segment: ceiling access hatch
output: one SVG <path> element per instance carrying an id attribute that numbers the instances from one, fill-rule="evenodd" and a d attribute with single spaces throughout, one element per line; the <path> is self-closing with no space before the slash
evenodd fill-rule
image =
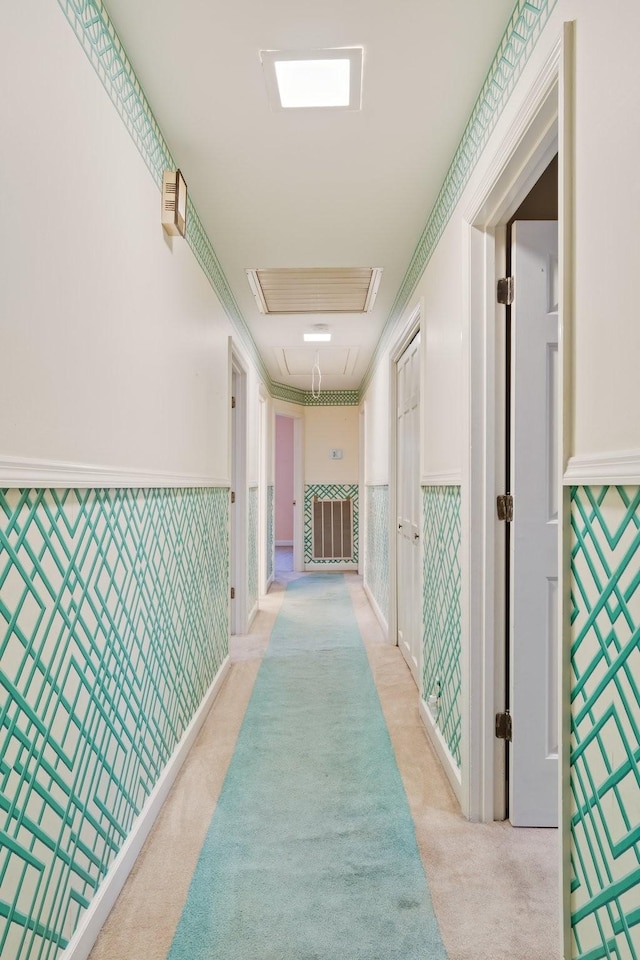
<path id="1" fill-rule="evenodd" d="M 272 269 L 247 269 L 247 277 L 259 310 L 264 314 L 305 314 L 366 313 L 373 309 L 381 278 L 382 268 L 272 268 Z"/>

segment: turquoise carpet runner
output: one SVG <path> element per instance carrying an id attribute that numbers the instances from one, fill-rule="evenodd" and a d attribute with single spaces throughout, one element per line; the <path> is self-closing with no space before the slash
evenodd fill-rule
<path id="1" fill-rule="evenodd" d="M 170 953 L 170 960 L 410 960 L 446 960 L 416 843 L 412 819 L 343 575 L 310 575 L 290 583 L 258 676 L 221 794 L 204 843 Z"/>

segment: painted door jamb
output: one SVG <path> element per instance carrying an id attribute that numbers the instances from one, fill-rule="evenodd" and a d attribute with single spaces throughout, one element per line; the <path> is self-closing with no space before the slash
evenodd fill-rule
<path id="1" fill-rule="evenodd" d="M 493 728 L 494 715 L 499 705 L 496 651 L 504 645 L 504 630 L 495 611 L 502 609 L 505 561 L 496 530 L 495 499 L 501 479 L 505 452 L 501 447 L 499 420 L 504 402 L 504 381 L 499 379 L 499 351 L 505 349 L 498 332 L 495 284 L 500 254 L 504 251 L 504 224 L 530 190 L 555 153 L 559 152 L 559 220 L 560 292 L 559 333 L 562 409 L 559 464 L 562 475 L 570 452 L 570 365 L 574 275 L 572 218 L 573 150 L 573 23 L 565 23 L 538 75 L 532 80 L 523 105 L 503 139 L 490 168 L 465 211 L 465 241 L 468 257 L 465 296 L 466 325 L 463 330 L 463 354 L 468 432 L 462 482 L 462 708 L 463 812 L 472 820 L 489 821 L 500 818 L 501 807 L 496 788 L 497 751 Z M 559 712 L 561 729 L 559 792 L 560 854 L 560 929 L 565 958 L 571 956 L 568 852 L 569 794 L 568 660 L 569 640 L 568 606 L 566 601 L 570 514 L 561 476 L 557 478 L 562 506 L 559 532 L 560 648 Z"/>
<path id="2" fill-rule="evenodd" d="M 396 534 L 397 501 L 396 452 L 397 436 L 396 424 L 397 390 L 397 361 L 421 327 L 421 323 L 424 311 L 424 301 L 421 297 L 406 314 L 407 320 L 402 324 L 389 352 L 389 422 L 390 438 L 389 449 L 390 454 L 389 471 L 389 587 L 388 636 L 390 643 L 398 645 L 397 602 L 397 557 Z M 421 346 L 420 377 L 421 396 L 423 391 L 422 375 L 424 342 Z M 420 437 L 423 431 L 423 415 L 421 404 L 420 419 Z"/>
<path id="3" fill-rule="evenodd" d="M 248 515 L 247 467 L 247 367 L 240 354 L 237 346 L 230 336 L 229 341 L 229 383 L 231 392 L 234 374 L 236 378 L 236 428 L 233 436 L 230 430 L 232 489 L 235 493 L 235 503 L 231 509 L 235 509 L 235 538 L 231 576 L 231 584 L 235 589 L 235 605 L 233 624 L 235 634 L 247 633 L 248 601 L 247 579 L 248 573 L 247 555 Z M 231 401 L 229 407 L 229 416 L 231 419 Z"/>

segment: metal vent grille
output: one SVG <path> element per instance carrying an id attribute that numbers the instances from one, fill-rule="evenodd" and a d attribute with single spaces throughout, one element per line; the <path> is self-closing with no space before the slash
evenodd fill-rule
<path id="1" fill-rule="evenodd" d="M 340 559 L 349 560 L 353 559 L 353 515 L 351 498 L 336 500 L 321 500 L 314 497 L 312 514 L 313 518 L 312 559 Z"/>
<path id="2" fill-rule="evenodd" d="M 337 313 L 362 313 L 370 311 L 373 307 L 381 278 L 382 268 L 307 268 L 301 269 L 269 269 L 247 270 L 248 280 L 258 307 L 264 314 L 314 314 Z"/>

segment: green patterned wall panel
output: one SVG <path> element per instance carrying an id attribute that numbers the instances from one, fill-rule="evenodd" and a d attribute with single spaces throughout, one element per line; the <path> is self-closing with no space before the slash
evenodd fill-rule
<path id="1" fill-rule="evenodd" d="M 461 605 L 460 601 L 461 581 L 460 551 L 461 531 L 460 486 L 423 487 L 423 698 L 427 701 L 430 695 L 439 696 L 439 704 L 431 712 L 456 762 L 460 767 L 461 711 Z"/>
<path id="2" fill-rule="evenodd" d="M 305 486 L 304 503 L 304 563 L 323 564 L 329 566 L 339 564 L 349 563 L 349 561 L 328 559 L 315 559 L 312 555 L 312 508 L 314 496 L 322 500 L 338 500 L 350 497 L 353 502 L 353 567 L 357 567 L 358 557 L 359 527 L 358 504 L 359 489 L 357 484 L 344 485 L 330 484 L 315 484 Z"/>
<path id="3" fill-rule="evenodd" d="M 389 485 L 373 485 L 365 487 L 366 546 L 364 580 L 374 598 L 383 617 L 388 621 L 389 589 Z"/>
<path id="4" fill-rule="evenodd" d="M 178 490 L 0 490 L 0 956 L 5 960 L 49 959 L 67 944 L 79 919 L 108 870 L 228 651 L 228 490 L 203 488 Z"/>
<path id="5" fill-rule="evenodd" d="M 250 487 L 248 501 L 248 568 L 247 572 L 248 594 L 248 611 L 252 611 L 258 601 L 259 559 L 259 492 L 258 487 Z"/>
<path id="6" fill-rule="evenodd" d="M 359 393 L 358 389 L 330 390 L 322 390 L 319 396 L 314 396 L 311 390 L 305 390 L 272 381 L 270 387 L 271 395 L 276 398 L 306 406 L 351 406 L 359 404 Z"/>
<path id="7" fill-rule="evenodd" d="M 577 487 L 572 489 L 572 618 L 571 675 L 572 725 L 570 763 L 573 957 L 583 960 L 603 958 L 640 959 L 640 490 L 636 487 L 610 487 Z"/>
<path id="8" fill-rule="evenodd" d="M 267 560 L 266 564 L 267 578 L 268 582 L 274 574 L 274 539 L 275 509 L 274 486 L 268 484 L 267 491 L 267 533 L 266 554 Z"/>

